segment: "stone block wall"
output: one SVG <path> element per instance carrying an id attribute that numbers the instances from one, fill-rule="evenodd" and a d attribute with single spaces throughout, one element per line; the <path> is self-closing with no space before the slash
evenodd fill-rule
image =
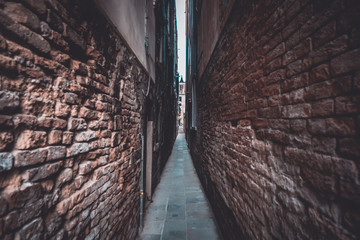
<path id="1" fill-rule="evenodd" d="M 197 82 L 198 116 L 197 128 L 190 133 L 191 150 L 197 170 L 226 239 L 358 239 L 360 235 L 360 187 L 359 176 L 360 142 L 360 36 L 359 1 L 324 0 L 318 1 L 298 1 L 294 0 L 276 1 L 254 1 L 237 1 L 204 73 Z"/>
<path id="2" fill-rule="evenodd" d="M 140 136 L 142 132 L 144 108 L 143 92 L 147 90 L 148 79 L 147 74 L 115 29 L 99 12 L 92 1 L 46 0 L 1 1 L 0 7 L 0 239 L 110 239 L 134 239 L 137 233 L 139 221 L 139 209 L 141 141 Z"/>

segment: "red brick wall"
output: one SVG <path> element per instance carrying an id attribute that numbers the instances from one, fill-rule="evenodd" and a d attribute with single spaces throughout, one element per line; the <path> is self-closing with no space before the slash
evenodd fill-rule
<path id="1" fill-rule="evenodd" d="M 7 239 L 17 237 L 17 239 L 41 238 L 46 239 L 69 239 L 78 238 L 97 239 L 102 238 L 133 239 L 137 233 L 139 210 L 139 195 L 141 144 L 140 138 L 144 103 L 142 90 L 146 92 L 148 78 L 133 53 L 128 49 L 115 30 L 96 9 L 92 1 L 25 0 L 20 3 L 0 0 L 0 218 L 0 239 Z"/>
<path id="2" fill-rule="evenodd" d="M 209 63 L 198 83 L 198 122 L 197 131 L 191 135 L 191 149 L 195 164 L 226 239 L 272 239 L 359 239 L 360 199 L 359 168 L 360 148 L 359 128 L 360 124 L 359 106 L 360 78 L 360 10 L 359 1 L 261 1 L 238 1 L 220 38 Z"/>

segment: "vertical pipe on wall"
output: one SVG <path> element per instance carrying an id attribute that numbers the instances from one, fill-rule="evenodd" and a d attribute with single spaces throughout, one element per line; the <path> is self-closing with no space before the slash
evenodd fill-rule
<path id="1" fill-rule="evenodd" d="M 146 138 L 146 194 L 148 199 L 151 200 L 152 198 L 152 167 L 153 163 L 152 159 L 153 155 L 153 121 L 147 121 Z"/>
<path id="2" fill-rule="evenodd" d="M 164 0 L 162 1 L 163 19 L 163 46 L 162 44 L 163 49 L 162 54 L 163 52 L 163 67 L 162 72 L 163 70 L 163 75 L 162 84 L 163 84 L 161 93 L 164 94 L 166 84 L 166 80 L 167 74 L 166 75 L 167 62 L 166 64 L 167 59 L 166 57 L 167 53 L 166 49 L 167 25 L 166 5 L 166 1 Z"/>
<path id="3" fill-rule="evenodd" d="M 144 135 L 141 135 L 141 144 L 142 148 L 141 155 L 141 178 L 140 195 L 140 229 L 144 228 L 143 227 L 143 208 L 144 190 L 144 154 L 145 148 L 144 139 Z"/>

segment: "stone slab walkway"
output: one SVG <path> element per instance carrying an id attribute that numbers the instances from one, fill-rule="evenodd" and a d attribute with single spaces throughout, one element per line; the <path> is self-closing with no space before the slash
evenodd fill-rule
<path id="1" fill-rule="evenodd" d="M 138 238 L 141 240 L 176 240 L 180 239 L 189 240 L 214 240 L 221 239 L 209 204 L 204 194 L 192 162 L 185 140 L 184 134 L 180 133 L 177 138 L 171 155 L 163 172 L 160 183 L 157 187 L 153 196 L 153 201 L 148 208 L 144 220 L 144 227 Z"/>

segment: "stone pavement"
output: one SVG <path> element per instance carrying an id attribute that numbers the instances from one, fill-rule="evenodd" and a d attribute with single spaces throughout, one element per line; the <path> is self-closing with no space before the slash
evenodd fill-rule
<path id="1" fill-rule="evenodd" d="M 209 240 L 221 239 L 209 204 L 204 194 L 192 162 L 185 140 L 184 134 L 180 133 L 177 138 L 171 155 L 166 165 L 159 184 L 153 196 L 153 201 L 149 206 L 146 212 L 143 231 L 139 235 L 138 239 L 143 240 L 175 240 L 179 239 L 194 240 L 200 240 L 204 239 Z"/>

